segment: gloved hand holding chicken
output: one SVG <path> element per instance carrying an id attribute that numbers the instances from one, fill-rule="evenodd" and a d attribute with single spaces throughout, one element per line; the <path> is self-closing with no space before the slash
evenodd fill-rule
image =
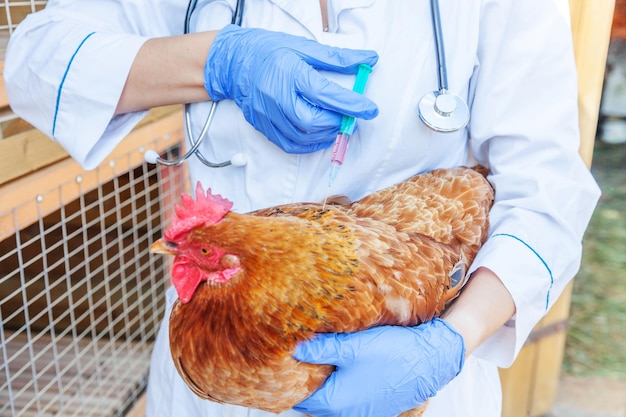
<path id="1" fill-rule="evenodd" d="M 359 64 L 375 65 L 379 56 L 373 51 L 351 50 L 326 46 L 305 38 L 261 29 L 241 28 L 235 25 L 229 25 L 220 31 L 212 44 L 205 67 L 205 87 L 212 100 L 233 99 L 242 110 L 247 121 L 287 153 L 308 153 L 331 146 L 337 134 L 344 114 L 355 118 L 372 119 L 379 113 L 375 103 L 363 96 L 328 80 L 317 71 L 326 70 L 355 75 Z"/>
<path id="2" fill-rule="evenodd" d="M 298 345 L 294 358 L 309 363 L 334 365 L 336 369 L 321 388 L 304 401 L 294 407 L 295 410 L 318 417 L 394 417 L 405 411 L 413 409 L 424 403 L 458 374 L 464 364 L 465 350 L 463 338 L 446 321 L 437 318 L 416 327 L 388 326 L 379 327 L 355 333 L 331 334 L 321 334 L 312 340 Z"/>

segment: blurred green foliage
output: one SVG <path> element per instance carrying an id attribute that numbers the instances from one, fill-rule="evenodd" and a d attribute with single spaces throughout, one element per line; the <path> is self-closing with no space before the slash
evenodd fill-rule
<path id="1" fill-rule="evenodd" d="M 606 377 L 626 380 L 626 144 L 607 144 L 597 140 L 595 147 L 592 168 L 592 172 L 601 187 L 603 194 L 585 236 L 583 258 L 581 270 L 575 279 L 565 351 L 563 368 L 564 372 L 578 376 Z"/>

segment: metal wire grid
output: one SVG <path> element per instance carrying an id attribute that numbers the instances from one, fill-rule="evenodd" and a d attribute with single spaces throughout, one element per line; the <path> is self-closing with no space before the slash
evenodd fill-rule
<path id="1" fill-rule="evenodd" d="M 0 367 L 0 416 L 122 416 L 145 388 L 151 348 L 162 314 L 164 292 L 169 269 L 161 256 L 149 254 L 149 246 L 161 235 L 161 226 L 172 211 L 172 203 L 178 199 L 184 173 L 170 169 L 158 171 L 146 163 L 99 184 L 95 189 L 82 189 L 80 176 L 74 180 L 80 189 L 79 197 L 66 202 L 63 184 L 38 196 L 36 201 L 23 204 L 35 204 L 39 215 L 35 223 L 20 229 L 19 206 L 10 213 L 0 213 L 0 217 L 11 216 L 16 227 L 15 234 L 0 242 L 0 341 L 2 361 Z M 44 199 L 59 199 L 59 208 L 52 213 L 43 215 L 39 209 Z"/>
<path id="2" fill-rule="evenodd" d="M 0 22 L 0 34 L 7 38 L 12 33 L 15 28 L 27 14 L 40 10 L 45 7 L 47 0 L 27 0 L 17 1 L 13 1 L 8 1 L 0 2 Z"/>

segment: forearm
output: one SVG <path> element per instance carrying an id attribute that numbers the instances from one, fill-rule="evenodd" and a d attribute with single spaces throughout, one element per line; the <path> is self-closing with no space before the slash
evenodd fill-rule
<path id="1" fill-rule="evenodd" d="M 210 47 L 217 32 L 212 31 L 176 36 L 150 39 L 144 43 L 138 53 L 129 73 L 116 110 L 116 115 L 165 105 L 197 102 L 210 99 L 204 87 L 204 67 Z"/>
<path id="2" fill-rule="evenodd" d="M 471 354 L 478 346 L 493 334 L 515 314 L 515 305 L 512 297 L 500 279 L 490 270 L 486 268 L 480 268 L 475 271 L 458 298 L 451 306 L 444 311 L 442 318 L 448 322 L 463 336 L 467 355 Z"/>

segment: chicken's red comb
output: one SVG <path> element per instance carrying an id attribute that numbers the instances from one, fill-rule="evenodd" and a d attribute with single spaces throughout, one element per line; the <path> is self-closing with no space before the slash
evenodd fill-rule
<path id="1" fill-rule="evenodd" d="M 182 207 L 175 204 L 175 216 L 173 217 L 171 226 L 164 232 L 164 236 L 167 241 L 175 242 L 183 234 L 198 226 L 203 225 L 207 226 L 216 223 L 220 220 L 229 212 L 233 205 L 233 203 L 219 195 L 212 195 L 209 187 L 205 193 L 200 182 L 197 182 L 195 200 L 190 196 L 186 194 L 181 194 Z"/>

